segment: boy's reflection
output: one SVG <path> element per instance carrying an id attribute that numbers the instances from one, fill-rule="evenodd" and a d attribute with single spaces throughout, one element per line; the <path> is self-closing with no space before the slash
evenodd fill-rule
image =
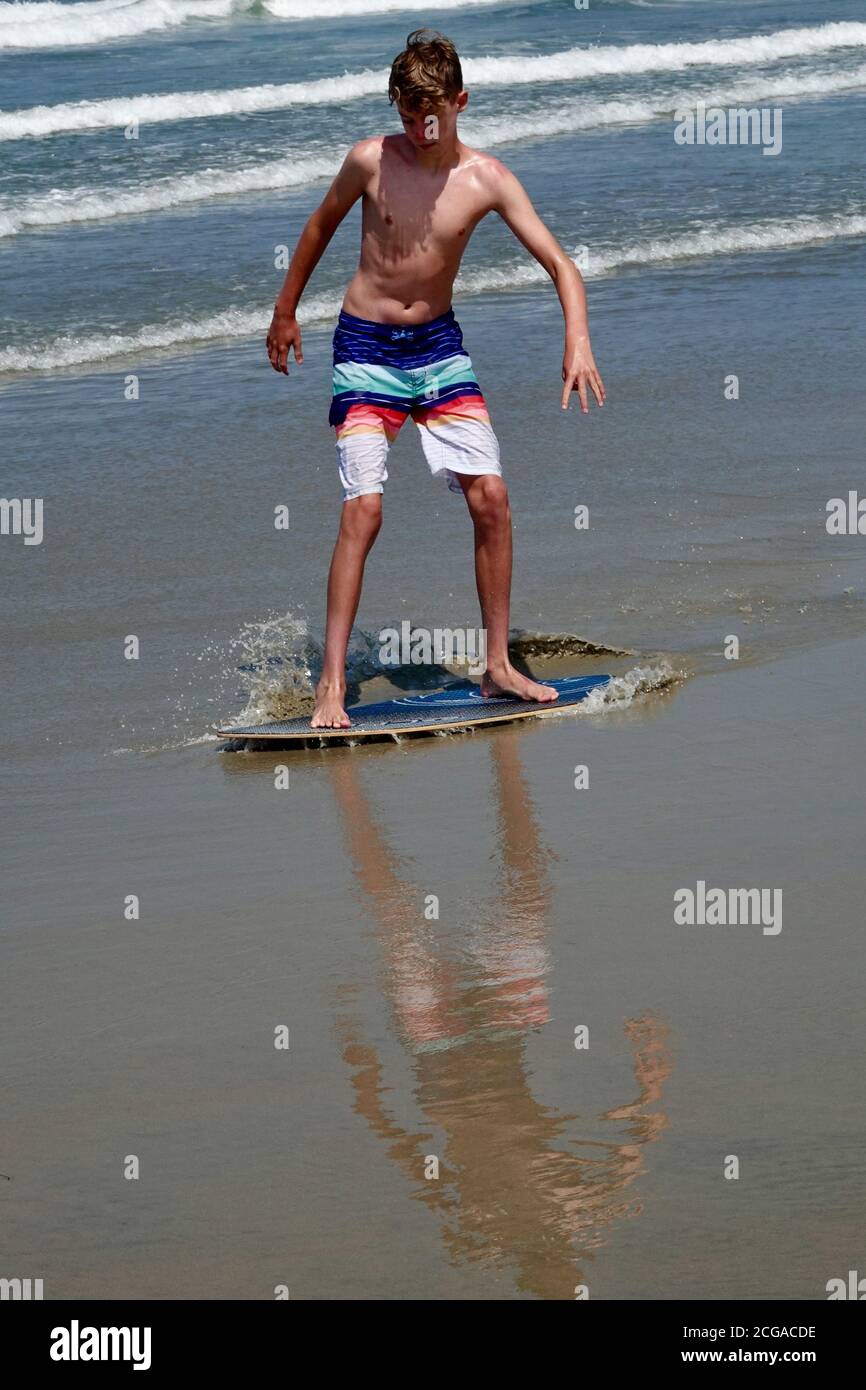
<path id="1" fill-rule="evenodd" d="M 415 1100 L 427 1123 L 410 1130 L 396 1121 L 385 1099 L 392 1092 L 376 1045 L 365 1038 L 359 1010 L 341 1019 L 345 1061 L 351 1067 L 356 1110 L 387 1145 L 388 1152 L 415 1185 L 415 1195 L 441 1215 L 444 1239 L 455 1261 L 487 1261 L 516 1267 L 518 1288 L 544 1298 L 570 1298 L 582 1278 L 578 1263 L 603 1243 L 614 1219 L 637 1215 L 641 1207 L 626 1191 L 644 1169 L 644 1148 L 667 1124 L 658 1106 L 670 1068 L 664 1024 L 650 1013 L 625 1023 L 637 1090 L 635 1100 L 591 1118 L 562 1113 L 536 1101 L 527 1075 L 526 1034 L 549 1021 L 547 924 L 551 895 L 547 851 L 542 848 L 519 761 L 517 737 L 500 736 L 489 740 L 496 792 L 501 894 L 484 917 L 466 924 L 463 949 L 443 953 L 439 923 L 424 920 L 420 888 L 401 877 L 397 859 L 374 822 L 362 791 L 358 759 L 350 754 L 328 760 L 356 875 L 374 910 L 386 966 L 385 985 L 413 1071 Z M 438 1181 L 424 1177 L 424 1155 L 437 1154 L 441 1165 Z"/>

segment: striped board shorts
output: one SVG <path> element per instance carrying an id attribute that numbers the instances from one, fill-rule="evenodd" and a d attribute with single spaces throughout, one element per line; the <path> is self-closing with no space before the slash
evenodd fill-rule
<path id="1" fill-rule="evenodd" d="M 457 475 L 501 474 L 498 443 L 454 313 L 451 308 L 446 314 L 420 325 L 381 324 L 341 312 L 333 341 L 333 395 L 328 422 L 335 427 L 340 477 L 347 501 L 366 494 L 384 492 L 387 452 L 409 414 L 420 429 L 423 450 L 432 475 L 445 478 L 451 491 L 462 491 Z"/>

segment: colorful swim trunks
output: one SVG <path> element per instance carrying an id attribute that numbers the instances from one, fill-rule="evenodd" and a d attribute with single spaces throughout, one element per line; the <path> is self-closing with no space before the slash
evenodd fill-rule
<path id="1" fill-rule="evenodd" d="M 367 321 L 341 311 L 333 342 L 333 395 L 328 422 L 335 427 L 340 476 L 347 501 L 365 494 L 383 493 L 389 447 L 410 414 L 419 428 L 424 453 L 433 476 L 446 478 L 451 491 L 462 491 L 456 475 L 501 474 L 498 443 L 469 357 L 463 349 L 462 333 L 452 310 L 424 324 L 403 326 Z"/>

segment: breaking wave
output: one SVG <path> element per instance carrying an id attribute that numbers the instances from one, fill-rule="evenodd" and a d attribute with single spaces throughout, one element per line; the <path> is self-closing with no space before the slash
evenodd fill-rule
<path id="1" fill-rule="evenodd" d="M 287 21 L 348 18 L 399 11 L 430 11 L 428 0 L 81 0 L 77 3 L 63 4 L 40 0 L 36 3 L 0 2 L 0 49 L 24 51 L 57 48 L 96 46 L 176 29 L 195 21 L 225 21 L 256 16 Z M 479 8 L 500 4 L 503 0 L 437 0 L 437 9 Z"/>
<path id="2" fill-rule="evenodd" d="M 90 46 L 120 40 L 139 38 L 143 34 L 169 30 L 196 20 L 225 20 L 235 12 L 250 8 L 251 0 L 159 0 L 83 0 L 79 3 L 63 4 L 42 0 L 37 3 L 15 3 L 5 0 L 0 5 L 0 49 L 25 50 Z"/>
<path id="3" fill-rule="evenodd" d="M 866 212 L 855 212 L 821 217 L 812 215 L 733 226 L 712 223 L 695 231 L 589 252 L 588 264 L 580 266 L 589 277 L 604 276 L 625 268 L 741 254 L 774 252 L 866 235 Z M 143 326 L 135 331 L 53 337 L 0 350 L 0 373 L 56 370 L 61 368 L 104 363 L 151 350 L 171 349 L 179 352 L 207 342 L 248 339 L 265 333 L 270 313 L 261 307 L 232 308 L 198 319 L 180 319 L 163 324 Z M 516 262 L 474 271 L 459 279 L 455 290 L 463 296 L 498 290 L 506 291 L 545 281 L 545 271 L 533 262 Z M 302 304 L 302 319 L 307 324 L 330 320 L 337 314 L 343 295 L 332 294 L 313 297 Z"/>
<path id="4" fill-rule="evenodd" d="M 77 223 L 145 215 L 218 199 L 296 187 L 334 177 L 346 149 L 336 147 L 307 157 L 287 156 L 234 169 L 209 169 L 109 191 L 97 188 L 75 187 L 33 197 L 18 205 L 0 203 L 0 237 Z M 866 65 L 842 74 L 789 74 L 777 78 L 733 84 L 725 89 L 667 91 L 642 100 L 622 98 L 598 102 L 578 101 L 517 116 L 467 120 L 464 134 L 469 142 L 489 148 L 535 138 L 548 138 L 595 129 L 647 124 L 691 106 L 699 98 L 707 107 L 770 99 L 812 100 L 866 86 Z M 18 113 L 0 114 L 0 140 L 13 137 Z"/>
<path id="5" fill-rule="evenodd" d="M 815 26 L 784 29 L 768 34 L 686 43 L 578 46 L 548 54 L 465 58 L 463 69 L 467 85 L 504 87 L 661 72 L 681 73 L 687 69 L 760 66 L 866 46 L 866 22 L 842 21 Z M 133 116 L 116 112 L 139 114 L 141 119 L 176 120 L 196 115 L 189 103 L 202 102 L 201 114 L 239 114 L 303 103 L 344 102 L 384 91 L 388 71 L 373 69 L 305 82 L 192 93 L 182 92 L 66 104 L 6 114 L 47 126 L 20 133 L 50 134 L 54 111 L 73 124 L 56 128 L 79 129 L 77 112 L 97 125 L 125 124 Z M 59 15 L 22 23 L 6 18 L 0 30 L 0 48 L 50 46 L 65 42 L 88 42 L 71 36 L 75 26 L 86 23 L 78 11 L 93 11 L 92 19 L 101 26 L 126 25 L 130 32 L 109 37 L 131 37 L 137 15 L 139 22 L 151 11 L 157 27 L 171 27 L 192 18 L 220 18 L 238 8 L 239 0 L 137 0 L 121 6 L 113 0 L 95 0 L 90 4 L 13 6 L 0 0 L 0 18 L 10 10 L 56 11 Z M 308 18 L 313 16 L 304 0 Z"/>

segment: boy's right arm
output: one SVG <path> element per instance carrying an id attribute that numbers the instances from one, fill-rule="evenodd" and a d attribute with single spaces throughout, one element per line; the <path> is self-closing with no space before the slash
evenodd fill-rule
<path id="1" fill-rule="evenodd" d="M 288 353 L 293 349 L 297 363 L 303 361 L 300 329 L 296 317 L 297 305 L 312 273 L 340 223 L 364 191 L 371 169 L 372 147 L 378 146 L 378 140 L 365 140 L 354 146 L 348 153 L 340 170 L 322 202 L 307 222 L 295 249 L 282 289 L 277 299 L 267 338 L 268 355 L 274 369 L 288 376 Z"/>

